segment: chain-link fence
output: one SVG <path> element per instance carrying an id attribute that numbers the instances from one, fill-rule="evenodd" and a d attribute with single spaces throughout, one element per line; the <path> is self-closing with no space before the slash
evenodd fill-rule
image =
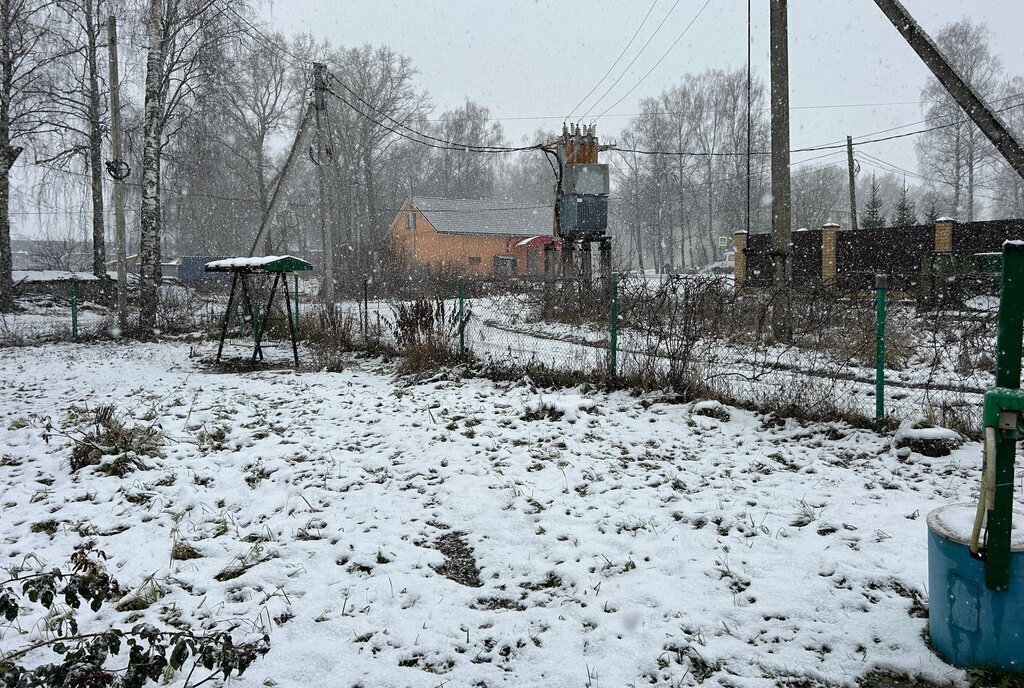
<path id="1" fill-rule="evenodd" d="M 137 290 L 129 290 L 129 310 L 128 331 L 122 332 L 116 306 L 116 285 L 112 281 L 64 279 L 35 284 L 29 289 L 20 284 L 17 290 L 17 309 L 12 312 L 0 312 L 0 346 L 27 346 L 50 342 L 94 341 L 130 336 L 137 319 Z M 161 285 L 157 318 L 158 334 L 207 333 L 214 331 L 214 324 L 220 322 L 227 296 L 216 292 L 202 291 L 172 283 Z"/>
<path id="2" fill-rule="evenodd" d="M 354 348 L 401 355 L 406 371 L 429 370 L 441 362 L 462 359 L 503 377 L 529 376 L 541 381 L 565 385 L 586 382 L 669 390 L 685 398 L 708 398 L 806 419 L 842 418 L 865 424 L 874 420 L 876 403 L 876 295 L 870 291 L 839 291 L 818 285 L 779 292 L 767 288 L 737 292 L 729 277 L 708 275 L 648 275 L 625 273 L 603 279 L 501 279 L 440 276 L 383 283 L 369 278 L 330 314 L 314 305 L 304 320 L 311 329 L 311 345 L 338 353 Z M 998 297 L 993 294 L 953 299 L 943 304 L 894 293 L 888 304 L 884 382 L 884 422 L 891 427 L 905 420 L 926 421 L 974 434 L 979 423 L 982 394 L 992 381 Z"/>
<path id="3" fill-rule="evenodd" d="M 816 285 L 780 292 L 764 288 L 737 291 L 727 276 L 621 274 L 594 279 L 492 278 L 414 275 L 355 278 L 332 310 L 316 299 L 315 281 L 303 281 L 298 327 L 313 367 L 332 369 L 344 366 L 344 354 L 355 349 L 395 357 L 406 372 L 425 372 L 460 359 L 503 377 L 527 375 L 554 384 L 596 383 L 668 390 L 684 398 L 709 398 L 801 418 L 845 418 L 866 424 L 875 416 L 876 297 L 872 291 L 841 291 Z M 998 298 L 992 289 L 981 295 L 956 294 L 955 298 L 918 300 L 907 294 L 893 293 L 886 310 L 885 421 L 890 426 L 906 420 L 923 420 L 973 434 L 978 426 L 983 390 L 993 383 Z M 219 332 L 227 295 L 167 286 L 162 294 L 160 324 L 167 331 Z M 67 298 L 53 297 L 38 315 L 30 312 L 0 317 L 0 338 L 7 344 L 73 339 L 70 287 Z M 78 337 L 109 336 L 116 328 L 116 312 L 76 302 Z M 287 341 L 286 315 L 278 303 L 266 329 L 266 345 Z M 234 323 L 231 335 L 250 348 L 243 318 Z"/>

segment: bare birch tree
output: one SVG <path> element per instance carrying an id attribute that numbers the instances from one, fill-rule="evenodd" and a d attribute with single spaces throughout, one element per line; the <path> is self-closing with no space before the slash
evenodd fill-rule
<path id="1" fill-rule="evenodd" d="M 55 4 L 49 0 L 0 0 L 0 311 L 12 310 L 14 306 L 13 294 L 10 214 L 10 174 L 24 147 L 36 137 L 50 129 L 51 123 L 46 113 L 47 71 L 51 63 L 61 55 L 48 44 L 51 32 L 47 22 Z"/>
<path id="2" fill-rule="evenodd" d="M 143 115 L 142 193 L 140 215 L 140 307 L 139 328 L 141 336 L 148 337 L 155 335 L 161 265 L 161 157 L 166 140 L 181 126 L 189 108 L 204 97 L 212 83 L 210 68 L 222 41 L 232 29 L 225 3 L 208 0 L 148 0 L 145 16 L 146 56 Z"/>
<path id="3" fill-rule="evenodd" d="M 98 278 L 106 275 L 102 149 L 106 126 L 101 70 L 99 53 L 104 46 L 104 10 L 109 6 L 105 0 L 55 0 L 59 10 L 52 19 L 56 24 L 52 35 L 59 48 L 61 59 L 54 61 L 49 69 L 48 100 L 49 117 L 54 134 L 35 162 L 63 170 L 74 171 L 75 162 L 83 161 L 90 179 L 92 242 L 92 272 Z"/>

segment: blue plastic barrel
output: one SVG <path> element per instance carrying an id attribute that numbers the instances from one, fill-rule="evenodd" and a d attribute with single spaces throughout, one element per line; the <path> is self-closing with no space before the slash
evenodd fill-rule
<path id="1" fill-rule="evenodd" d="M 1014 511 L 1011 553 L 1011 566 L 1009 591 L 997 592 L 986 588 L 984 562 L 971 557 L 969 545 L 976 509 L 975 504 L 953 504 L 934 509 L 928 516 L 929 576 L 929 634 L 933 650 L 953 665 L 964 668 L 986 668 L 1024 673 L 1024 512 Z"/>

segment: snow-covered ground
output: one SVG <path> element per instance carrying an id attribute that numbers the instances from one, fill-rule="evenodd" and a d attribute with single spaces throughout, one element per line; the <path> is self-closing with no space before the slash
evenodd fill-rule
<path id="1" fill-rule="evenodd" d="M 192 353 L 211 356 L 216 345 L 103 343 L 0 350 L 0 477 L 3 492 L 0 561 L 57 566 L 83 541 L 91 538 L 109 556 L 108 567 L 125 587 L 154 581 L 161 597 L 131 618 L 160 626 L 235 627 L 239 634 L 268 631 L 272 649 L 233 686 L 751 686 L 849 684 L 879 668 L 961 685 L 965 676 L 936 658 L 925 645 L 926 515 L 934 506 L 970 500 L 978 484 L 979 445 L 970 443 L 939 459 L 893 449 L 889 438 L 838 424 L 803 425 L 711 404 L 679 404 L 655 395 L 536 389 L 527 381 L 501 383 L 446 374 L 420 382 L 397 378 L 382 362 L 355 360 L 340 374 L 274 369 L 242 374 L 215 371 Z M 119 479 L 92 467 L 70 471 L 69 455 L 101 405 L 112 405 L 127 425 L 154 426 L 162 435 L 158 454 L 143 456 L 144 468 Z M 0 652 L 21 646 L 41 631 L 29 626 L 2 632 Z M 105 609 L 81 613 L 84 631 L 127 615 Z M 175 543 L 192 546 L 198 558 L 172 560 Z"/>

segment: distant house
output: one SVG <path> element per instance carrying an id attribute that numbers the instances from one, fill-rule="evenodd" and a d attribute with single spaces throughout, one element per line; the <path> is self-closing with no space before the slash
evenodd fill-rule
<path id="1" fill-rule="evenodd" d="M 542 263 L 541 253 L 544 244 L 553 240 L 553 209 L 549 206 L 488 199 L 478 200 L 414 197 L 407 200 L 391 225 L 389 239 L 392 245 L 413 266 L 440 272 L 444 271 L 481 275 L 518 275 L 538 272 Z"/>

